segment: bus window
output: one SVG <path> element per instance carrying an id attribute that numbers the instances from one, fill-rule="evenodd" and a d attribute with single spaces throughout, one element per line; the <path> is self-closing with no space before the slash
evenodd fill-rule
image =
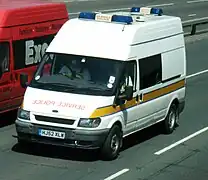
<path id="1" fill-rule="evenodd" d="M 9 71 L 9 42 L 0 42 L 0 76 L 4 75 L 2 74 Z"/>

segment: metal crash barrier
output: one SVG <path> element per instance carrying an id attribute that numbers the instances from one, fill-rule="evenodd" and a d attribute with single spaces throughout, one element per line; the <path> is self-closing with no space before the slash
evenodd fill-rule
<path id="1" fill-rule="evenodd" d="M 200 33 L 207 32 L 208 30 L 208 26 L 206 28 L 207 23 L 208 24 L 208 17 L 204 17 L 200 18 L 194 19 L 183 21 L 182 20 L 183 29 L 185 30 L 186 28 L 190 28 L 189 31 L 189 32 L 184 31 L 184 34 L 185 36 L 190 35 L 195 35 L 196 33 Z M 205 26 L 204 28 L 202 28 L 198 31 L 197 32 L 197 27 L 199 28 L 203 26 Z"/>

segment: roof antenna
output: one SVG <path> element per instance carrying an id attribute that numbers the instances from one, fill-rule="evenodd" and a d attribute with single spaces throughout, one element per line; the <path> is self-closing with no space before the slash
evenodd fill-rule
<path id="1" fill-rule="evenodd" d="M 124 24 L 122 31 L 123 32 L 125 28 L 125 26 Z"/>

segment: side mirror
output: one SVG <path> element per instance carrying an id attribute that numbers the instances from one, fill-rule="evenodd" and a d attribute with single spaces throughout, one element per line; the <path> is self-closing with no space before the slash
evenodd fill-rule
<path id="1" fill-rule="evenodd" d="M 20 75 L 20 83 L 22 87 L 22 88 L 26 88 L 28 84 L 28 75 L 23 73 L 21 74 Z"/>
<path id="2" fill-rule="evenodd" d="M 120 95 L 117 97 L 121 100 L 131 100 L 133 96 L 133 86 L 128 86 L 125 88 L 125 92 L 121 95 Z"/>

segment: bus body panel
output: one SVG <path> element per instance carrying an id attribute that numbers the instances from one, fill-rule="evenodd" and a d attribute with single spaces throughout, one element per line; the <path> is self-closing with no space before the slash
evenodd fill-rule
<path id="1" fill-rule="evenodd" d="M 19 78 L 20 73 L 27 73 L 29 76 L 29 81 L 31 80 L 34 72 L 35 71 L 40 60 L 48 46 L 58 31 L 61 27 L 68 19 L 68 13 L 66 7 L 64 3 L 50 3 L 38 1 L 9 1 L 11 2 L 6 2 L 0 5 L 0 69 L 0 113 L 16 109 L 21 105 L 22 100 L 25 90 L 21 87 L 20 83 Z"/>

